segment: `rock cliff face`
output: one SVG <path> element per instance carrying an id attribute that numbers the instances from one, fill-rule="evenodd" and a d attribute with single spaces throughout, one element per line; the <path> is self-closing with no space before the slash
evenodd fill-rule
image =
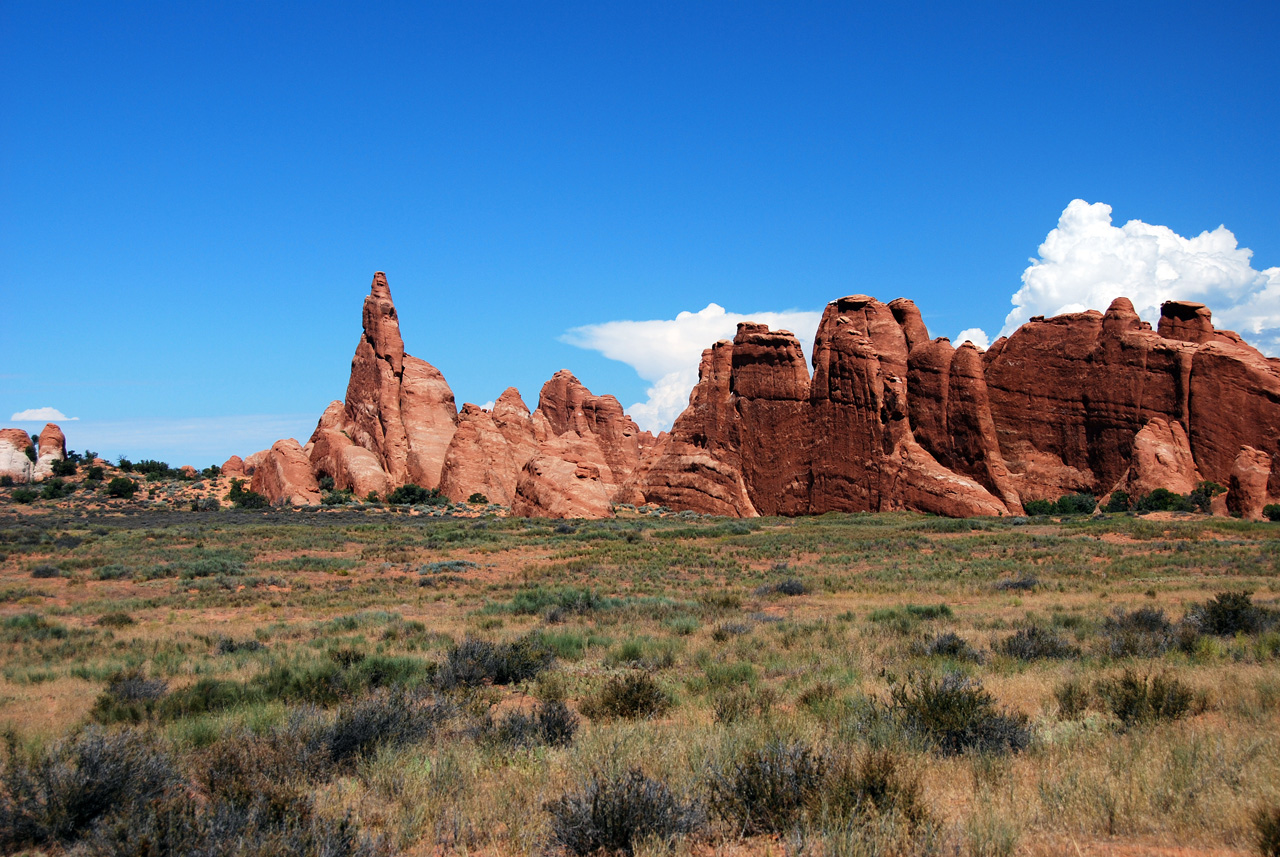
<path id="1" fill-rule="evenodd" d="M 1129 300 L 1118 297 L 1104 314 L 1093 311 L 1032 320 L 985 351 L 930 336 L 916 305 L 905 298 L 886 304 L 861 294 L 828 304 L 813 346 L 812 375 L 794 334 L 750 322 L 703 353 L 697 386 L 669 435 L 642 433 L 612 396 L 596 396 L 565 369 L 546 382 L 532 414 L 513 387 L 488 410 L 469 404 L 459 411 L 440 371 L 406 354 L 386 277 L 378 273 L 363 306 L 363 332 L 352 363 L 346 398 L 329 405 L 305 448 L 290 440 L 223 468 L 254 476 L 253 486 L 274 501 L 318 502 L 320 476 L 362 497 L 414 482 L 461 502 L 478 493 L 523 515 L 604 516 L 618 503 L 657 503 L 674 509 L 735 516 L 911 509 L 952 516 L 1022 514 L 1024 502 L 1084 491 L 1100 497 L 1120 488 L 1135 497 L 1161 486 L 1185 495 L 1201 480 L 1214 480 L 1230 489 L 1219 504 L 1252 518 L 1280 491 L 1280 361 L 1267 359 L 1230 331 L 1214 330 L 1208 309 L 1190 302 L 1167 302 L 1156 328 L 1138 318 Z M 17 459 L 0 434 L 0 460 Z"/>
<path id="2" fill-rule="evenodd" d="M 1138 318 L 1129 300 L 1119 297 L 1105 313 L 1089 312 L 1034 319 L 983 353 L 967 342 L 957 349 L 946 338 L 930 339 L 916 306 L 903 298 L 886 305 L 866 296 L 849 296 L 828 305 L 814 342 L 812 379 L 807 378 L 794 337 L 756 325 L 742 324 L 733 343 L 722 342 L 704 353 L 699 382 L 669 438 L 638 471 L 633 494 L 664 505 L 725 514 L 792 514 L 905 508 L 947 515 L 1021 514 L 1023 501 L 1086 491 L 1100 497 L 1119 487 L 1136 496 L 1161 486 L 1185 495 L 1203 478 L 1229 486 L 1228 506 L 1255 518 L 1280 485 L 1280 361 L 1265 358 L 1230 331 L 1214 331 L 1208 309 L 1188 302 L 1167 302 L 1156 330 Z"/>
<path id="3" fill-rule="evenodd" d="M 65 437 L 60 427 L 52 423 L 48 423 L 40 433 L 37 446 L 38 452 L 38 459 L 33 470 L 33 477 L 36 481 L 40 481 L 51 476 L 53 472 L 52 465 L 54 461 L 66 459 L 66 446 Z"/>

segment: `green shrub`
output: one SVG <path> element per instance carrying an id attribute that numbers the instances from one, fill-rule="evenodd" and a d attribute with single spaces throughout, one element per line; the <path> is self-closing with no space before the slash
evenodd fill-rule
<path id="1" fill-rule="evenodd" d="M 1280 504 L 1268 504 L 1263 507 L 1263 515 L 1270 521 L 1275 522 L 1280 521 Z"/>
<path id="2" fill-rule="evenodd" d="M 1196 626 L 1202 633 L 1220 636 L 1233 636 L 1238 633 L 1255 634 L 1266 630 L 1274 624 L 1277 617 L 1273 612 L 1252 603 L 1250 591 L 1220 591 L 1210 601 L 1192 608 L 1188 613 L 1188 621 Z"/>
<path id="3" fill-rule="evenodd" d="M 1096 498 L 1088 494 L 1077 493 L 1060 497 L 1053 508 L 1058 515 L 1075 515 L 1090 514 L 1094 512 L 1097 506 Z"/>
<path id="4" fill-rule="evenodd" d="M 69 459 L 54 459 L 50 463 L 53 476 L 61 477 L 67 477 L 75 475 L 78 469 L 76 463 Z"/>
<path id="5" fill-rule="evenodd" d="M 51 579 L 63 577 L 63 571 L 55 565 L 45 563 L 35 566 L 31 573 L 31 577 L 37 579 Z"/>
<path id="6" fill-rule="evenodd" d="M 397 488 L 388 495 L 387 502 L 393 505 L 443 505 L 448 503 L 448 499 L 441 494 L 438 489 L 427 489 L 415 484 L 409 483 Z"/>
<path id="7" fill-rule="evenodd" d="M 329 492 L 334 491 L 336 486 L 334 478 L 327 474 L 321 474 L 317 479 L 318 488 L 322 491 Z"/>
<path id="8" fill-rule="evenodd" d="M 96 700 L 91 713 L 94 720 L 104 724 L 120 723 L 139 723 L 149 720 L 156 714 L 158 707 L 168 692 L 167 683 L 160 679 L 150 679 L 138 670 L 118 672 L 110 680 L 107 688 Z"/>
<path id="9" fill-rule="evenodd" d="M 122 611 L 114 611 L 102 615 L 97 619 L 95 624 L 103 627 L 107 627 L 117 629 L 137 624 L 131 615 Z"/>
<path id="10" fill-rule="evenodd" d="M 1200 481 L 1187 498 L 1202 512 L 1207 513 L 1211 512 L 1211 504 L 1213 497 L 1226 492 L 1226 488 L 1216 482 L 1208 481 Z"/>
<path id="11" fill-rule="evenodd" d="M 113 497 L 127 499 L 131 499 L 135 494 L 137 490 L 137 483 L 126 477 L 115 477 L 106 485 L 106 492 L 109 497 Z"/>
<path id="12" fill-rule="evenodd" d="M 1029 516 L 1041 516 L 1054 514 L 1056 510 L 1056 506 L 1052 501 L 1046 500 L 1031 500 L 1023 503 L 1025 513 Z"/>
<path id="13" fill-rule="evenodd" d="M 41 491 L 41 498 L 47 500 L 58 500 L 69 496 L 75 492 L 75 486 L 60 479 L 56 478 L 50 478 L 43 483 Z"/>
<path id="14" fill-rule="evenodd" d="M 267 497 L 259 493 L 244 488 L 245 479 L 232 479 L 227 497 L 237 509 L 259 509 L 266 508 L 271 504 Z"/>
<path id="15" fill-rule="evenodd" d="M 1108 513 L 1123 513 L 1129 511 L 1132 506 L 1132 501 L 1128 493 L 1121 489 L 1116 489 L 1111 494 L 1104 511 Z"/>
<path id="16" fill-rule="evenodd" d="M 1026 715 L 999 712 L 993 698 L 977 681 L 952 673 L 939 678 L 918 675 L 894 686 L 891 691 L 889 715 L 907 732 L 947 755 L 959 754 L 968 750 L 983 752 L 1019 751 L 1029 746 L 1031 735 Z"/>
<path id="17" fill-rule="evenodd" d="M 1197 507 L 1190 498 L 1175 493 L 1164 488 L 1157 488 L 1138 500 L 1135 505 L 1135 510 L 1139 512 L 1167 511 L 1186 512 L 1196 511 Z"/>
<path id="18" fill-rule="evenodd" d="M 12 487 L 15 485 L 15 481 L 12 475 L 8 474 L 0 475 L 0 487 Z"/>
<path id="19" fill-rule="evenodd" d="M 981 653 L 975 649 L 965 640 L 954 632 L 944 632 L 918 647 L 919 653 L 927 657 L 939 657 L 974 663 L 981 663 L 984 659 Z"/>
<path id="20" fill-rule="evenodd" d="M 19 487 L 14 489 L 10 496 L 13 501 L 20 504 L 29 504 L 35 501 L 39 496 L 38 492 L 28 487 Z"/>
<path id="21" fill-rule="evenodd" d="M 1120 677 L 1101 680 L 1094 686 L 1097 694 L 1108 706 L 1110 710 L 1126 727 L 1157 720 L 1171 720 L 1181 718 L 1190 710 L 1195 695 L 1191 688 L 1176 678 L 1161 674 L 1153 677 L 1140 675 L 1126 669 Z"/>
<path id="22" fill-rule="evenodd" d="M 784 832 L 796 826 L 806 808 L 812 806 L 822 791 L 826 772 L 826 759 L 804 743 L 773 742 L 762 748 L 745 753 L 722 770 L 712 774 L 710 805 L 715 813 L 732 824 L 736 831 L 745 835 Z"/>
<path id="23" fill-rule="evenodd" d="M 565 795 L 544 805 L 550 816 L 552 842 L 567 853 L 581 857 L 602 853 L 632 855 L 641 842 L 654 840 L 668 844 L 679 836 L 692 834 L 703 827 L 706 818 L 698 804 L 679 800 L 664 783 L 647 777 L 637 769 L 613 777 L 595 776 L 581 791 Z"/>
<path id="24" fill-rule="evenodd" d="M 92 465 L 87 468 L 85 478 L 86 482 L 101 482 L 105 477 L 105 472 L 103 467 L 96 465 Z"/>
<path id="25" fill-rule="evenodd" d="M 483 494 L 479 492 L 475 492 L 467 498 L 467 503 L 472 504 L 481 505 L 488 504 L 488 498 Z"/>
<path id="26" fill-rule="evenodd" d="M 583 701 L 581 708 L 582 713 L 593 720 L 613 718 L 638 719 L 660 715 L 670 709 L 673 703 L 670 696 L 651 675 L 642 671 L 633 671 L 626 674 L 609 679 L 595 695 Z"/>

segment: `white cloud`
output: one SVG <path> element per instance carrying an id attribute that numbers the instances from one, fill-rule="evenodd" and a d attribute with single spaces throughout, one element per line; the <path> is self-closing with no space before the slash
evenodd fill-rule
<path id="1" fill-rule="evenodd" d="M 50 422 L 55 421 L 77 421 L 79 417 L 68 417 L 55 408 L 49 407 L 43 407 L 24 410 L 13 414 L 10 419 L 16 421 Z"/>
<path id="2" fill-rule="evenodd" d="M 579 347 L 598 351 L 607 357 L 630 365 L 645 380 L 650 382 L 647 401 L 634 404 L 627 410 L 641 427 L 653 431 L 669 429 L 676 418 L 687 405 L 690 392 L 695 385 L 702 351 L 721 339 L 733 339 L 738 322 L 750 321 L 767 324 L 772 329 L 786 329 L 796 333 L 807 357 L 821 317 L 821 312 L 791 310 L 782 312 L 733 313 L 712 302 L 699 312 L 680 312 L 675 319 L 639 321 L 620 320 L 573 328 L 561 337 L 562 341 Z"/>
<path id="3" fill-rule="evenodd" d="M 1158 323 L 1160 303 L 1170 299 L 1203 302 L 1213 311 L 1215 326 L 1236 330 L 1267 354 L 1280 354 L 1280 266 L 1258 271 L 1252 267 L 1252 250 L 1238 246 L 1236 236 L 1223 225 L 1191 238 L 1182 237 L 1168 227 L 1132 220 L 1119 227 L 1112 225 L 1111 206 L 1074 199 L 1066 208 L 1022 277 L 1023 286 L 1012 298 L 1014 308 L 1008 315 L 1001 333 L 1006 336 L 1035 314 L 1048 316 L 1091 309 L 1104 310 L 1116 296 L 1129 296 L 1142 319 Z"/>
<path id="4" fill-rule="evenodd" d="M 970 328 L 960 332 L 955 340 L 956 344 L 963 344 L 966 340 L 971 342 L 980 349 L 985 351 L 989 346 L 989 337 L 981 328 Z"/>

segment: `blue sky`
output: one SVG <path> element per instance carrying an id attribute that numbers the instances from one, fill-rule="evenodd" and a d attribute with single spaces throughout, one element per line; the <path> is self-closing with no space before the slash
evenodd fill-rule
<path id="1" fill-rule="evenodd" d="M 628 406 L 646 401 L 664 369 L 602 336 L 628 335 L 608 322 L 673 319 L 717 304 L 731 314 L 815 310 L 845 293 L 914 298 L 935 336 L 976 328 L 998 335 L 1033 257 L 1048 280 L 1026 293 L 1027 309 L 1101 300 L 1080 272 L 1123 267 L 1116 280 L 1141 290 L 1149 246 L 1179 272 L 1238 265 L 1231 281 L 1174 281 L 1232 321 L 1280 311 L 1280 130 L 1277 4 L 758 4 L 746 3 L 84 4 L 5 1 L 0 10 L 0 283 L 6 313 L 0 336 L 0 424 L 41 427 L 5 417 L 45 406 L 79 420 L 63 423 L 71 448 L 205 465 L 291 435 L 305 441 L 326 403 L 343 395 L 364 297 L 374 270 L 387 271 L 408 351 L 440 367 L 461 402 L 485 403 L 513 384 L 533 407 L 541 383 L 562 367 Z M 1038 254 L 1062 216 L 1072 251 L 1050 260 Z M 1187 245 L 1223 225 L 1231 235 Z M 1102 252 L 1111 267 L 1077 264 Z M 1126 222 L 1166 229 L 1155 238 Z"/>

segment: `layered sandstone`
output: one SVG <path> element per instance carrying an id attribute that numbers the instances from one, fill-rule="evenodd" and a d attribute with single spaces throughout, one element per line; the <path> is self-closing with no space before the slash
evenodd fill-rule
<path id="1" fill-rule="evenodd" d="M 34 480 L 39 481 L 49 477 L 53 472 L 52 466 L 54 461 L 66 460 L 66 446 L 65 437 L 60 427 L 52 423 L 48 423 L 40 433 L 37 444 L 38 458 L 33 471 Z"/>
<path id="2" fill-rule="evenodd" d="M 294 505 L 317 505 L 321 499 L 320 491 L 311 469 L 311 463 L 295 439 L 285 439 L 276 442 L 266 453 L 256 468 L 252 478 L 251 490 L 265 496 L 273 503 L 284 503 Z"/>
<path id="3" fill-rule="evenodd" d="M 8 476 L 17 483 L 25 483 L 33 481 L 35 464 L 33 458 L 28 455 L 27 450 L 35 451 L 30 435 L 23 429 L 17 428 L 0 428 L 0 476 Z"/>

